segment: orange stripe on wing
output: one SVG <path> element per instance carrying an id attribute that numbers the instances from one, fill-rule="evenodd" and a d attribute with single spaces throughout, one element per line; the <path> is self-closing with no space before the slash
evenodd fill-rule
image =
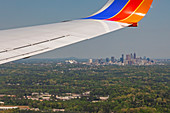
<path id="1" fill-rule="evenodd" d="M 119 21 L 124 19 L 130 16 L 137 8 L 143 1 L 144 0 L 130 0 L 130 2 L 128 2 L 128 3 L 124 9 L 118 14 L 115 16 L 111 18 L 105 20 L 115 21 Z"/>
<path id="2" fill-rule="evenodd" d="M 147 13 L 150 8 L 151 4 L 152 4 L 153 0 L 144 0 L 144 1 L 133 14 L 129 17 L 123 20 L 122 20 L 118 22 L 131 23 L 136 23 L 140 21 Z"/>
<path id="3" fill-rule="evenodd" d="M 145 0 L 143 0 L 140 4 L 135 10 L 135 11 L 130 14 L 132 15 L 130 15 L 126 18 L 122 20 L 118 21 L 120 22 L 123 22 L 129 18 L 134 14 L 135 14 L 135 13 L 143 3 Z M 139 13 L 138 14 L 138 15 L 145 16 L 145 14 Z"/>

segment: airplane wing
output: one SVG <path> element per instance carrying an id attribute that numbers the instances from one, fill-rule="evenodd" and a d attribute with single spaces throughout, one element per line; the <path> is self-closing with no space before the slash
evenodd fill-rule
<path id="1" fill-rule="evenodd" d="M 76 20 L 68 21 L 64 21 L 60 23 L 56 23 L 52 24 L 44 25 L 29 27 L 21 28 L 6 30 L 1 30 L 0 33 L 0 64 L 3 64 L 8 62 L 17 60 L 25 58 L 42 53 L 58 48 L 66 46 L 75 43 L 85 40 L 93 38 L 104 34 L 124 28 L 130 26 L 135 27 L 140 20 L 145 16 L 149 9 L 151 5 L 153 0 L 109 0 L 105 6 L 100 10 L 96 13 L 88 17 Z"/>

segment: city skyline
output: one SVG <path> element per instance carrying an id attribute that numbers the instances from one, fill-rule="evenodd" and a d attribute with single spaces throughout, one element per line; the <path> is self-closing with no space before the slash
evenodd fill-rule
<path id="1" fill-rule="evenodd" d="M 158 64 L 156 60 L 152 59 L 151 59 L 148 57 L 144 56 L 144 57 L 139 56 L 138 57 L 136 53 L 131 53 L 129 54 L 122 54 L 122 56 L 118 58 L 113 57 L 115 56 L 110 56 L 110 58 L 108 57 L 104 59 L 105 58 L 95 59 L 89 59 L 88 63 L 86 64 L 103 65 L 153 65 Z M 77 63 L 77 61 L 73 60 L 73 61 L 71 60 L 72 63 Z"/>
<path id="2" fill-rule="evenodd" d="M 151 9 L 147 15 L 139 24 L 139 28 L 127 28 L 123 30 L 112 33 L 87 41 L 83 42 L 59 49 L 40 55 L 33 57 L 34 58 L 65 58 L 69 57 L 86 58 L 95 58 L 111 56 L 113 55 L 117 57 L 122 53 L 129 53 L 135 51 L 141 56 L 144 54 L 153 58 L 170 58 L 170 40 L 169 38 L 170 34 L 169 30 L 170 22 L 169 23 L 170 15 L 168 15 L 169 8 L 168 5 L 170 1 L 165 0 L 163 1 L 154 1 Z M 13 1 L 7 0 L 1 2 L 0 7 L 0 13 L 2 17 L 0 20 L 0 29 L 16 28 L 17 27 L 37 25 L 48 23 L 53 23 L 58 22 L 64 20 L 71 20 L 77 18 L 84 17 L 91 14 L 101 8 L 105 4 L 107 0 L 100 1 L 96 0 L 76 1 L 72 0 L 68 1 L 65 0 L 61 1 L 49 1 L 41 0 L 33 1 L 35 0 L 25 1 L 19 0 Z M 64 9 L 63 6 L 67 6 Z M 165 16 L 167 18 L 161 18 Z"/>

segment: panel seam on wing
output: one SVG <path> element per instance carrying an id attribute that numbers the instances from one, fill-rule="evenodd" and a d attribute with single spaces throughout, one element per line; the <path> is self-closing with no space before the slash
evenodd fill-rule
<path id="1" fill-rule="evenodd" d="M 56 40 L 70 36 L 71 35 L 64 35 L 66 36 L 56 37 L 58 38 L 54 38 L 47 40 L 43 40 L 45 41 L 38 42 L 31 44 L 23 46 L 17 47 L 12 49 L 0 51 L 0 53 L 4 53 L 7 52 L 21 49 L 33 46 L 42 44 L 47 42 L 51 42 L 55 40 Z"/>

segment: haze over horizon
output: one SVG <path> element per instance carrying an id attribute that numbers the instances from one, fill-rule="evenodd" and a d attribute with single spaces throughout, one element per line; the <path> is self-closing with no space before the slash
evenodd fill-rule
<path id="1" fill-rule="evenodd" d="M 111 33 L 98 37 L 94 39 L 82 42 L 58 49 L 54 50 L 50 52 L 38 55 L 31 58 L 65 58 L 69 57 L 84 58 L 104 58 L 114 56 L 118 58 L 123 54 L 127 54 L 136 52 L 138 56 L 146 56 L 152 58 L 170 58 L 170 22 L 169 7 L 170 1 L 166 0 L 158 1 L 154 0 L 152 7 L 149 12 L 146 16 L 139 24 L 139 28 L 127 28 Z M 73 0 L 61 0 L 63 1 L 55 0 L 51 1 L 47 0 L 12 0 L 14 1 L 8 0 L 4 0 L 6 1 L 1 1 L 0 6 L 0 16 L 1 14 L 0 23 L 0 30 L 14 28 L 52 23 L 59 22 L 65 20 L 70 20 L 79 18 L 87 16 L 99 10 L 108 0 L 81 0 L 77 1 Z"/>

